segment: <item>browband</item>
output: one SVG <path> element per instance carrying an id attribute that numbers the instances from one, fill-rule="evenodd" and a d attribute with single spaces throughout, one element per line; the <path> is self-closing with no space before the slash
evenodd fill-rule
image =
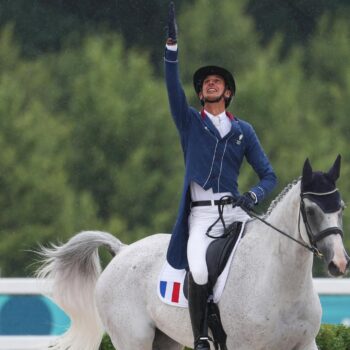
<path id="1" fill-rule="evenodd" d="M 319 196 L 328 195 L 334 193 L 338 191 L 338 188 L 335 188 L 334 190 L 327 192 L 322 193 L 312 192 L 304 192 L 302 193 L 303 197 L 305 195 L 315 195 Z"/>

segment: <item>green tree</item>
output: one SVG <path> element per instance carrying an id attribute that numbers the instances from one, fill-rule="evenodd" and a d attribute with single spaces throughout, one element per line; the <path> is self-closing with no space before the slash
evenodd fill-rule
<path id="1" fill-rule="evenodd" d="M 350 49 L 348 43 L 350 35 L 350 26 L 344 14 L 339 13 L 337 17 L 337 22 L 328 16 L 323 17 L 318 26 L 316 34 L 309 47 L 306 51 L 307 61 L 307 74 L 308 99 L 310 107 L 324 131 L 324 140 L 323 142 L 326 146 L 322 149 L 316 148 L 318 154 L 325 160 L 333 156 L 336 151 L 342 155 L 342 162 L 341 177 L 339 183 L 339 187 L 342 191 L 345 202 L 347 202 L 350 192 L 350 185 L 347 180 L 350 175 L 350 165 L 349 167 L 350 156 L 348 150 L 350 131 L 348 119 L 350 111 L 350 67 L 348 63 L 350 59 Z M 344 229 L 346 233 L 350 228 L 350 222 L 347 211 L 345 211 Z M 345 235 L 348 249 L 350 248 L 350 237 Z"/>
<path id="2" fill-rule="evenodd" d="M 16 56 L 17 48 L 9 44 L 7 30 L 0 38 L 0 46 L 7 49 L 0 52 L 0 61 L 6 60 L 7 56 L 13 58 L 11 64 L 12 68 L 1 72 L 0 83 L 0 143 L 1 147 L 0 160 L 1 165 L 0 180 L 1 185 L 0 202 L 0 237 L 0 267 L 3 275 L 23 275 L 27 273 L 26 266 L 30 264 L 29 255 L 23 251 L 35 248 L 38 242 L 43 243 L 49 239 L 63 239 L 84 221 L 93 221 L 94 215 L 94 208 L 90 198 L 86 195 L 77 195 L 69 185 L 67 174 L 64 169 L 66 149 L 65 140 L 69 132 L 70 126 L 61 124 L 56 120 L 47 107 L 54 96 L 54 88 L 50 83 L 50 77 L 40 62 L 23 62 Z"/>
<path id="3" fill-rule="evenodd" d="M 185 81 L 190 82 L 194 71 L 200 66 L 214 63 L 229 68 L 240 78 L 243 71 L 251 69 L 255 64 L 256 58 L 261 52 L 258 42 L 258 34 L 255 32 L 253 20 L 244 13 L 245 0 L 239 0 L 234 2 L 226 1 L 217 2 L 213 8 L 208 0 L 197 0 L 193 6 L 187 6 L 179 20 L 179 41 L 181 58 L 181 71 Z"/>
<path id="4" fill-rule="evenodd" d="M 346 0 L 336 0 L 332 1 L 322 0 L 307 0 L 285 1 L 263 0 L 249 0 L 247 7 L 248 13 L 253 16 L 255 21 L 257 30 L 262 33 L 261 42 L 265 45 L 269 43 L 273 39 L 275 35 L 283 35 L 283 43 L 281 47 L 281 52 L 285 55 L 296 45 L 303 45 L 307 46 L 309 42 L 313 37 L 315 31 L 319 20 L 326 12 L 333 18 L 337 18 L 337 12 L 349 13 L 349 2 Z"/>
<path id="5" fill-rule="evenodd" d="M 107 222 L 111 220 L 124 221 L 128 230 L 144 235 L 155 232 L 156 228 L 170 231 L 170 222 L 174 219 L 180 179 L 178 175 L 182 160 L 175 131 L 169 116 L 163 83 L 158 82 L 151 71 L 146 55 L 136 51 L 126 51 L 118 37 L 113 36 L 106 39 L 94 38 L 87 40 L 79 57 L 81 69 L 72 80 L 72 87 L 69 112 L 74 124 L 72 132 L 72 151 L 69 164 L 70 178 L 76 188 L 91 193 L 98 206 L 99 217 Z M 130 241 L 133 236 L 129 231 L 125 236 Z"/>

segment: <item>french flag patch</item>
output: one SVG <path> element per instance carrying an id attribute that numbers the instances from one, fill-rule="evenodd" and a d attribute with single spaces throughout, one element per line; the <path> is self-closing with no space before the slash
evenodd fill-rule
<path id="1" fill-rule="evenodd" d="M 184 295 L 183 290 L 183 286 L 186 273 L 186 270 L 181 270 L 175 269 L 165 262 L 159 277 L 157 286 L 159 298 L 165 303 L 171 305 L 181 307 L 188 307 L 188 302 Z"/>
<path id="2" fill-rule="evenodd" d="M 160 281 L 160 293 L 162 297 L 168 299 L 166 300 L 171 300 L 172 303 L 177 303 L 179 302 L 180 294 L 180 290 L 181 284 L 178 282 L 174 282 Z"/>

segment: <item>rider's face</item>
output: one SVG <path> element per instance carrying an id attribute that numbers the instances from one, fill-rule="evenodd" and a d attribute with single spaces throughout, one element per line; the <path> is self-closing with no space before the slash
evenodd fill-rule
<path id="1" fill-rule="evenodd" d="M 229 97 L 231 94 L 230 90 L 225 91 L 226 85 L 224 80 L 221 76 L 217 75 L 209 75 L 204 79 L 202 87 L 202 91 L 199 94 L 200 99 L 205 98 L 203 99 L 209 100 L 213 99 L 214 100 L 220 96 L 225 92 L 225 97 Z"/>

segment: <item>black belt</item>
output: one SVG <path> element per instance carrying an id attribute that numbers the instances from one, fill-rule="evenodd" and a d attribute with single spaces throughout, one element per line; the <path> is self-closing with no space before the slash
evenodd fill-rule
<path id="1" fill-rule="evenodd" d="M 204 201 L 197 201 L 191 202 L 191 207 L 204 206 L 210 206 L 212 205 L 212 201 L 208 200 Z M 229 199 L 218 200 L 214 200 L 214 205 L 221 205 L 232 204 L 236 201 L 232 198 L 227 198 Z"/>

